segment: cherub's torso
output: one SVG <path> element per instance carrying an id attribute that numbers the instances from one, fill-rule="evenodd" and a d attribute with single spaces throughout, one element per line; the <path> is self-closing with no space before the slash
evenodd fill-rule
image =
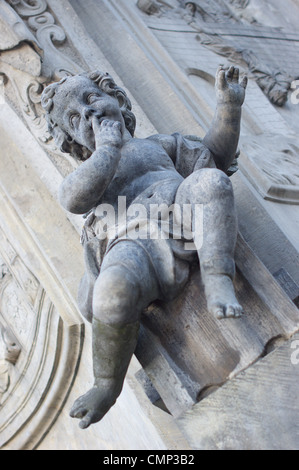
<path id="1" fill-rule="evenodd" d="M 101 204 L 106 203 L 117 205 L 119 195 L 127 197 L 127 206 L 134 202 L 145 202 L 142 200 L 153 196 L 153 192 L 158 196 L 158 192 L 165 192 L 164 197 L 168 195 L 167 199 L 174 197 L 169 194 L 177 190 L 176 189 L 183 179 L 176 169 L 172 160 L 160 143 L 147 139 L 131 139 L 121 148 L 121 158 L 115 176 L 103 195 L 100 202 Z M 167 201 L 159 201 L 160 197 L 158 198 L 157 203 L 162 203 Z"/>

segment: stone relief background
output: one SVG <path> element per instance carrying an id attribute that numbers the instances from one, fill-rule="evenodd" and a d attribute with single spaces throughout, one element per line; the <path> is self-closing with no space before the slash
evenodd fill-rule
<path id="1" fill-rule="evenodd" d="M 0 52 L 0 69 L 6 101 L 13 113 L 6 113 L 12 124 L 34 136 L 40 149 L 28 153 L 15 134 L 13 146 L 10 142 L 11 135 L 1 113 L 2 160 L 0 174 L 0 399 L 0 447 L 12 449 L 110 448 L 205 448 L 205 434 L 200 430 L 210 428 L 208 448 L 238 446 L 279 446 L 280 442 L 274 431 L 278 427 L 270 418 L 279 403 L 285 447 L 298 445 L 298 438 L 287 410 L 291 401 L 293 419 L 299 408 L 294 392 L 299 369 L 288 369 L 288 340 L 298 328 L 297 312 L 288 300 L 298 301 L 298 247 L 296 239 L 298 193 L 298 110 L 291 102 L 290 82 L 298 77 L 298 2 L 287 0 L 282 8 L 280 0 L 191 2 L 197 6 L 194 17 L 183 1 L 117 0 L 33 0 L 0 0 Z M 178 305 L 163 306 L 156 306 L 145 315 L 138 356 L 143 363 L 134 362 L 120 403 L 110 417 L 100 426 L 84 435 L 69 427 L 68 406 L 80 385 L 73 378 L 86 381 L 91 339 L 86 328 L 83 346 L 83 325 L 70 313 L 76 301 L 76 269 L 80 270 L 78 234 L 82 220 L 68 220 L 53 203 L 60 180 L 75 166 L 71 160 L 57 151 L 47 131 L 40 104 L 40 96 L 45 85 L 62 76 L 100 67 L 119 77 L 130 93 L 139 122 L 138 135 L 176 131 L 200 134 L 211 119 L 214 106 L 214 76 L 219 62 L 226 64 L 232 60 L 251 73 L 242 131 L 240 169 L 234 180 L 241 230 L 254 253 L 245 245 L 240 245 L 238 288 L 250 306 L 250 312 L 245 325 L 217 327 L 204 311 L 198 322 L 197 285 L 191 283 L 188 290 L 189 300 L 182 296 Z M 230 385 L 235 392 L 239 410 L 230 415 Z M 255 386 L 261 401 L 255 402 L 257 415 L 247 409 L 254 394 Z M 262 385 L 265 375 L 274 391 L 270 400 Z M 278 98 L 283 106 L 273 105 L 273 88 L 282 92 Z M 251 272 L 248 259 L 260 268 L 260 278 Z M 212 417 L 213 406 L 223 411 L 220 421 Z M 194 355 L 185 354 L 184 341 L 190 341 Z M 281 284 L 277 287 L 272 277 L 280 271 Z M 286 401 L 280 385 L 289 384 Z M 180 360 L 175 364 L 172 358 L 178 356 L 176 343 L 181 349 Z M 244 422 L 245 415 L 247 428 L 241 432 L 237 422 Z M 191 335 L 190 322 L 201 335 Z M 234 34 L 238 34 L 240 48 L 235 48 Z M 232 431 L 223 437 L 222 424 Z M 156 324 L 161 326 L 162 336 L 157 338 Z M 65 246 L 69 239 L 69 254 L 58 245 Z M 46 190 L 33 192 L 40 183 Z M 13 184 L 9 173 L 20 179 Z M 171 409 L 171 414 L 165 413 L 165 402 Z M 175 317 L 175 324 L 168 323 L 169 317 Z M 280 289 L 281 285 L 287 294 L 287 301 Z M 16 347 L 11 357 L 7 350 Z M 170 396 L 170 389 L 180 392 Z M 149 15 L 143 10 L 152 7 Z M 50 209 L 45 217 L 44 206 Z"/>
<path id="2" fill-rule="evenodd" d="M 293 19 L 298 13 L 298 5 L 289 5 L 285 8 L 288 13 L 279 24 L 277 6 L 265 3 L 261 9 L 253 2 L 240 2 L 220 0 L 191 2 L 178 0 L 170 2 L 156 2 L 157 8 L 147 13 L 150 2 L 140 0 L 137 4 L 139 10 L 143 12 L 142 19 L 154 35 L 188 76 L 198 92 L 206 96 L 210 106 L 215 106 L 213 99 L 214 73 L 215 67 L 220 63 L 226 65 L 231 62 L 239 65 L 253 80 L 247 94 L 247 108 L 244 114 L 243 132 L 240 146 L 246 156 L 241 161 L 250 180 L 267 199 L 297 204 L 299 195 L 298 178 L 298 132 L 295 106 L 291 103 L 292 83 L 299 77 L 299 37 Z M 255 81 L 258 85 L 273 106 L 266 102 L 253 85 Z"/>

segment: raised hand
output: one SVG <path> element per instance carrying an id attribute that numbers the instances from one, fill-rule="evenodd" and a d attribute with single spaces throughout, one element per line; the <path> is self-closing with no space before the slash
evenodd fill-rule
<path id="1" fill-rule="evenodd" d="M 244 76 L 241 82 L 239 84 L 239 68 L 232 66 L 226 71 L 221 65 L 218 69 L 216 76 L 216 86 L 217 104 L 222 105 L 240 106 L 244 103 L 245 95 L 245 91 L 247 86 L 248 80 L 247 76 Z"/>
<path id="2" fill-rule="evenodd" d="M 121 123 L 117 121 L 105 120 L 100 123 L 96 117 L 93 117 L 92 122 L 92 126 L 94 131 L 95 137 L 95 145 L 97 150 L 101 146 L 106 145 L 110 145 L 114 147 L 121 148 L 123 139 L 121 127 Z"/>

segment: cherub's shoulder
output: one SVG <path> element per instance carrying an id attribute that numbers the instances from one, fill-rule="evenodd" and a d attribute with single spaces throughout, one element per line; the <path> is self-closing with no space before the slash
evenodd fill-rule
<path id="1" fill-rule="evenodd" d="M 155 142 L 160 144 L 161 145 L 166 145 L 173 142 L 175 139 L 173 135 L 161 134 L 157 134 L 147 137 L 147 140 L 155 141 Z"/>
<path id="2" fill-rule="evenodd" d="M 176 140 L 174 136 L 173 135 L 161 134 L 157 134 L 150 136 L 146 139 L 152 141 L 160 145 L 167 153 L 170 156 L 174 155 L 176 150 Z"/>
<path id="3" fill-rule="evenodd" d="M 199 145 L 202 143 L 202 138 L 195 135 L 183 135 L 177 132 L 175 133 L 170 135 L 164 134 L 157 134 L 147 137 L 147 140 L 151 140 L 161 144 L 162 145 L 176 145 L 183 141 L 196 144 Z"/>

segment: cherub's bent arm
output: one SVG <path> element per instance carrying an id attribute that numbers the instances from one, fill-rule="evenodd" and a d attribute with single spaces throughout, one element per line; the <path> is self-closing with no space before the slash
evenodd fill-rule
<path id="1" fill-rule="evenodd" d="M 109 145 L 103 145 L 93 153 L 91 157 L 79 166 L 74 172 L 67 176 L 60 187 L 59 198 L 61 205 L 68 211 L 75 214 L 84 214 L 96 206 L 104 192 L 110 183 L 114 176 L 121 156 L 121 152 L 119 148 Z"/>
<path id="2" fill-rule="evenodd" d="M 221 68 L 218 70 L 216 79 L 217 101 L 217 107 L 213 121 L 209 131 L 203 140 L 204 145 L 212 152 L 216 165 L 221 170 L 226 171 L 230 166 L 235 157 L 238 145 L 240 133 L 241 113 L 241 107 L 244 101 L 247 82 L 247 76 L 239 84 L 239 69 L 231 67 L 227 73 Z"/>

